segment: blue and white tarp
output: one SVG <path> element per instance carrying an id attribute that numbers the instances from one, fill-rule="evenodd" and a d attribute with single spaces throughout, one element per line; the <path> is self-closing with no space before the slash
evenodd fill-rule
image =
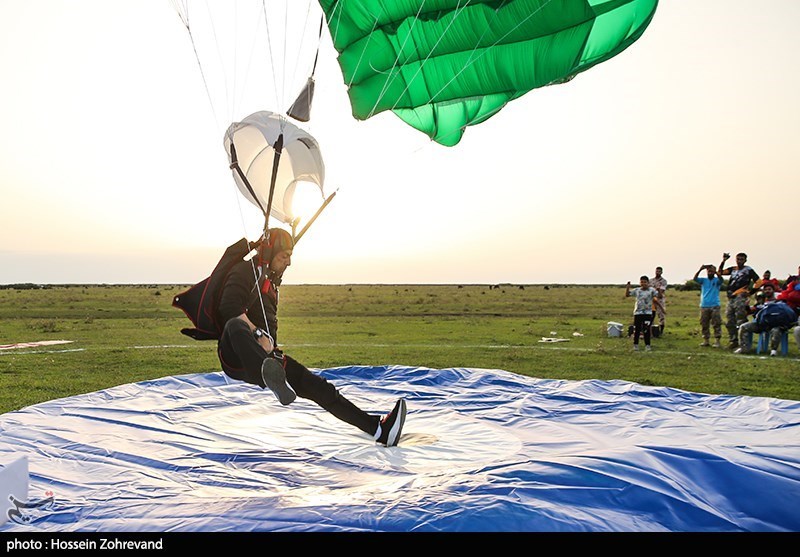
<path id="1" fill-rule="evenodd" d="M 28 506 L 0 527 L 0 531 L 185 532 L 305 531 L 660 532 L 800 531 L 800 402 L 765 398 L 708 395 L 618 381 L 541 380 L 497 370 L 388 366 L 317 369 L 357 405 L 372 413 L 386 413 L 400 395 L 407 399 L 409 411 L 400 446 L 388 449 L 304 399 L 283 408 L 270 392 L 212 373 L 167 377 L 43 403 L 0 416 L 0 465 L 25 455 L 29 461 L 30 481 Z"/>

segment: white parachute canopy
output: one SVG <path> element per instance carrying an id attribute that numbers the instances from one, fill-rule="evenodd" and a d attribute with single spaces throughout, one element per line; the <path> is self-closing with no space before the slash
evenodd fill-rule
<path id="1" fill-rule="evenodd" d="M 318 189 L 321 200 L 325 199 L 324 186 L 325 168 L 318 142 L 307 132 L 294 125 L 283 116 L 269 111 L 260 111 L 250 115 L 241 121 L 231 124 L 225 134 L 224 145 L 229 158 L 235 182 L 242 195 L 266 214 L 268 206 L 270 215 L 284 223 L 294 226 L 303 215 L 298 214 L 293 202 L 299 185 L 305 189 Z M 283 139 L 280 156 L 276 157 L 276 145 L 281 134 Z M 277 164 L 271 206 L 269 202 L 274 169 Z M 244 180 L 233 164 L 237 163 L 246 180 Z M 235 148 L 235 160 L 231 145 Z"/>

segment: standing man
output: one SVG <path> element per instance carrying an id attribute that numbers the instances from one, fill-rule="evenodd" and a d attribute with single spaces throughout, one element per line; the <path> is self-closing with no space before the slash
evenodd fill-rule
<path id="1" fill-rule="evenodd" d="M 366 413 L 347 399 L 330 383 L 278 349 L 278 289 L 285 271 L 291 264 L 293 237 L 280 227 L 268 230 L 256 257 L 248 261 L 240 260 L 232 268 L 222 284 L 218 308 L 219 322 L 225 324 L 218 342 L 218 356 L 224 372 L 231 378 L 270 389 L 284 406 L 291 404 L 297 396 L 311 400 L 339 419 L 361 430 L 379 443 L 389 447 L 398 445 L 406 415 L 406 403 L 402 398 L 397 401 L 392 411 L 383 417 Z"/>
<path id="2" fill-rule="evenodd" d="M 699 346 L 706 347 L 710 346 L 709 342 L 710 336 L 710 328 L 713 327 L 715 338 L 714 348 L 720 348 L 722 323 L 720 307 L 720 292 L 722 283 L 722 279 L 715 266 L 709 264 L 701 266 L 695 274 L 693 280 L 701 285 L 700 308 L 700 322 L 703 341 Z M 707 272 L 707 277 L 699 277 L 700 272 L 705 269 Z"/>
<path id="3" fill-rule="evenodd" d="M 729 338 L 729 349 L 739 348 L 738 327 L 747 321 L 748 311 L 748 300 L 751 293 L 752 285 L 759 280 L 759 276 L 750 266 L 746 265 L 747 257 L 745 253 L 741 252 L 736 255 L 736 266 L 724 268 L 725 262 L 730 258 L 730 254 L 724 253 L 720 267 L 720 276 L 730 275 L 726 293 L 728 299 L 725 316 L 725 323 Z"/>
<path id="4" fill-rule="evenodd" d="M 649 286 L 655 289 L 657 293 L 653 306 L 655 315 L 653 317 L 653 326 L 655 326 L 655 319 L 658 318 L 659 336 L 663 334 L 664 330 L 666 313 L 665 308 L 665 292 L 667 288 L 667 281 L 662 275 L 663 270 L 661 266 L 655 268 L 655 276 L 649 281 Z"/>

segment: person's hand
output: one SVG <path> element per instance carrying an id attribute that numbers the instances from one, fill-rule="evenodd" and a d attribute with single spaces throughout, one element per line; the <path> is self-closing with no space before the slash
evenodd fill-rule
<path id="1" fill-rule="evenodd" d="M 631 282 L 629 280 L 626 285 L 627 286 L 631 286 Z"/>
<path id="2" fill-rule="evenodd" d="M 264 350 L 268 352 L 272 352 L 275 348 L 273 340 L 270 335 L 266 333 L 263 329 L 258 328 L 254 331 L 254 335 L 258 343 Z"/>
<path id="3" fill-rule="evenodd" d="M 728 260 L 730 258 L 730 254 L 728 253 L 724 253 L 723 256 L 723 260 Z"/>

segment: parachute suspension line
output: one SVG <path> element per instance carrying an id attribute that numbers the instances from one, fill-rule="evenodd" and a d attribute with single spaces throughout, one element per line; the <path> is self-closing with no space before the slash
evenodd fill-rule
<path id="1" fill-rule="evenodd" d="M 235 170 L 250 194 L 252 198 L 265 215 L 265 219 L 264 230 L 261 236 L 261 240 L 258 244 L 260 250 L 261 243 L 269 241 L 268 230 L 269 214 L 277 171 L 274 167 L 270 191 L 269 204 L 267 210 L 264 210 L 246 176 L 241 169 L 239 165 L 234 142 L 231 136 L 230 154 L 231 160 L 230 168 Z M 254 282 L 267 331 L 271 336 L 261 293 L 261 288 L 259 284 L 261 277 L 265 274 L 260 267 L 256 269 L 255 256 L 250 258 L 251 267 L 253 274 Z M 245 238 L 247 237 L 247 231 L 239 197 L 237 194 L 236 198 Z M 283 139 L 283 134 L 281 134 L 276 142 L 276 152 L 275 165 L 279 161 L 280 155 L 277 150 L 282 149 Z"/>
<path id="2" fill-rule="evenodd" d="M 283 132 L 281 132 L 273 145 L 274 155 L 267 208 L 264 214 L 265 218 L 263 237 L 263 242 L 270 242 L 269 231 L 269 217 L 271 209 L 274 191 L 276 183 L 278 170 L 282 153 L 284 138 Z M 268 329 L 268 323 L 261 293 L 261 288 L 258 283 L 260 277 L 256 274 L 255 276 L 260 306 L 262 310 L 265 324 Z M 265 269 L 261 274 L 263 276 L 267 275 Z M 271 331 L 267 330 L 268 334 L 272 335 Z"/>
<path id="3" fill-rule="evenodd" d="M 394 81 L 399 72 L 393 75 L 392 72 L 398 67 L 401 55 L 411 35 L 411 32 L 416 24 L 423 9 L 426 1 L 421 2 L 413 23 L 402 44 L 398 50 L 395 60 L 392 66 L 388 71 L 389 77 L 384 83 L 379 95 L 378 95 L 374 104 L 367 117 L 368 118 L 372 117 L 376 108 L 389 88 L 390 83 Z M 433 50 L 441 39 L 441 36 L 436 44 L 431 50 Z M 403 92 L 403 94 L 408 90 L 408 84 Z M 420 64 L 420 68 L 418 68 L 417 72 L 421 71 L 422 64 Z M 377 17 L 373 29 L 377 26 Z M 457 14 L 453 19 L 454 20 L 457 18 Z M 466 0 L 468 4 L 469 0 Z M 457 5 L 456 9 L 458 9 Z"/>
<path id="4" fill-rule="evenodd" d="M 331 21 L 335 18 L 336 24 L 334 33 L 332 37 L 332 41 L 335 46 L 341 21 L 341 12 L 337 18 L 336 14 L 336 10 L 344 4 L 341 2 L 337 2 L 331 14 Z M 343 11 L 343 7 L 341 11 L 339 12 Z M 324 19 L 324 12 L 323 17 Z"/>
<path id="5" fill-rule="evenodd" d="M 366 46 L 362 51 L 358 61 L 355 69 L 353 72 L 353 79 L 357 73 L 359 67 L 360 68 L 363 57 L 366 51 Z M 377 27 L 379 20 L 380 15 L 375 17 L 374 16 L 374 21 L 373 26 L 368 38 L 368 44 L 370 40 L 371 41 L 373 33 Z M 348 90 L 352 84 L 352 78 L 347 84 Z M 381 7 L 381 12 L 383 9 Z"/>
<path id="6" fill-rule="evenodd" d="M 311 75 L 312 79 L 314 77 L 318 61 L 321 43 L 321 38 L 324 26 L 324 15 L 321 15 L 320 19 L 320 23 L 318 33 L 317 44 L 314 62 L 312 68 Z"/>
<path id="7" fill-rule="evenodd" d="M 283 88 L 282 93 L 282 97 L 277 101 L 279 102 L 278 106 L 284 106 L 286 82 L 287 81 L 286 70 L 287 66 L 286 61 L 288 45 L 287 33 L 284 33 L 283 46 L 283 55 L 282 70 L 283 74 L 282 79 Z M 288 29 L 288 4 L 285 4 L 284 17 L 284 29 Z"/>
<path id="8" fill-rule="evenodd" d="M 265 4 L 265 0 L 262 0 L 262 10 L 264 22 L 266 29 L 267 42 L 270 64 L 272 71 L 272 79 L 274 90 L 275 98 L 281 105 L 282 96 L 278 92 L 278 81 L 275 70 L 274 56 L 272 50 L 272 44 L 269 26 L 269 20 Z"/>
<path id="9" fill-rule="evenodd" d="M 433 54 L 436 48 L 448 32 L 452 26 L 470 4 L 471 0 L 467 0 L 462 7 L 461 0 L 459 1 L 454 11 L 454 16 L 431 49 L 427 56 L 420 62 L 419 66 L 413 76 L 407 80 L 406 86 L 393 105 L 391 110 L 394 110 L 402 97 L 408 90 L 410 86 L 430 58 Z M 390 83 L 396 79 L 399 73 L 395 73 L 384 85 L 384 88 L 369 115 L 371 117 L 378 105 Z M 399 62 L 399 53 L 392 71 Z"/>
<path id="10" fill-rule="evenodd" d="M 246 176 L 239 166 L 235 146 L 231 137 L 230 156 L 231 158 L 230 169 L 235 170 L 237 174 L 244 184 L 251 196 L 262 212 L 266 214 L 264 207 L 262 206 L 255 193 Z"/>
<path id="11" fill-rule="evenodd" d="M 188 33 L 204 86 L 215 123 L 219 127 L 220 122 L 214 106 L 208 83 L 197 49 L 193 34 L 189 22 L 188 0 L 181 2 L 178 0 L 172 0 L 172 4 Z"/>
<path id="12" fill-rule="evenodd" d="M 319 56 L 321 43 L 321 39 L 324 23 L 324 14 L 321 15 L 317 40 L 315 57 L 311 72 L 305 85 L 295 100 L 286 112 L 289 116 L 303 122 L 308 122 L 310 118 L 311 107 L 314 94 L 314 78 Z M 308 17 L 308 13 L 310 13 L 310 3 L 306 21 L 304 28 L 307 27 Z M 299 51 L 295 67 L 299 66 Z M 302 50 L 302 41 L 305 36 L 305 32 L 301 38 L 301 45 L 300 50 Z M 294 83 L 295 74 L 291 78 Z"/>

